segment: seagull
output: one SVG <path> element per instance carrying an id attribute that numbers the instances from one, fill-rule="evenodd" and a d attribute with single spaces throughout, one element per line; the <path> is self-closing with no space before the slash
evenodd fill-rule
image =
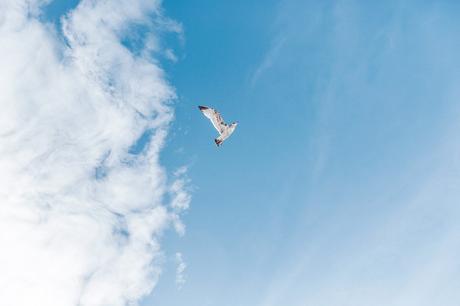
<path id="1" fill-rule="evenodd" d="M 214 141 L 218 147 L 233 133 L 238 123 L 239 122 L 234 122 L 230 125 L 226 124 L 218 111 L 212 108 L 204 106 L 198 106 L 201 112 L 211 121 L 213 125 L 220 134 Z"/>

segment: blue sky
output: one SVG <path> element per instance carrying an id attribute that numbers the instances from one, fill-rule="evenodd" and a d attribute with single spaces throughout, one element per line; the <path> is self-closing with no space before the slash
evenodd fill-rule
<path id="1" fill-rule="evenodd" d="M 460 65 L 460 33 L 459 4 L 455 1 L 297 1 L 219 1 L 203 0 L 198 3 L 189 1 L 163 1 L 164 13 L 184 26 L 183 40 L 175 34 L 164 34 L 162 46 L 174 49 L 178 62 L 160 60 L 169 81 L 176 89 L 175 119 L 160 160 L 171 170 L 186 165 L 193 200 L 184 220 L 187 230 L 182 238 L 169 231 L 163 238 L 165 257 L 164 271 L 154 292 L 142 301 L 141 305 L 299 306 L 314 305 L 455 305 L 459 301 L 460 267 L 456 259 L 460 254 L 459 199 Z M 219 109 L 227 121 L 240 121 L 233 136 L 219 149 L 213 144 L 215 132 L 198 110 L 196 105 L 207 105 Z M 176 263 L 173 256 L 180 251 L 187 265 L 184 285 L 179 290 L 175 283 Z M 56 1 L 55 12 L 68 9 L 67 1 Z"/>

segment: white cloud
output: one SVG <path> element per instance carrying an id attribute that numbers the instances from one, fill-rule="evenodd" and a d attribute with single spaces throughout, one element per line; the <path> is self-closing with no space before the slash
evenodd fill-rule
<path id="1" fill-rule="evenodd" d="M 176 254 L 176 261 L 177 265 L 176 272 L 176 284 L 180 290 L 185 283 L 185 277 L 184 273 L 186 269 L 186 264 L 183 259 L 182 253 L 178 252 Z"/>
<path id="2" fill-rule="evenodd" d="M 178 61 L 178 59 L 173 50 L 171 49 L 166 49 L 165 52 L 165 58 L 166 58 L 172 62 L 174 62 L 174 63 Z"/>
<path id="3" fill-rule="evenodd" d="M 184 183 L 168 183 L 166 173 L 159 162 L 159 155 L 173 115 L 169 101 L 175 97 L 174 91 L 165 81 L 162 70 L 142 52 L 135 57 L 120 41 L 128 35 L 131 23 L 153 26 L 152 19 L 160 19 L 160 1 L 133 0 L 107 1 L 82 1 L 77 8 L 63 19 L 64 40 L 50 26 L 39 21 L 40 6 L 49 1 L 27 0 L 4 0 L 0 5 L 0 132 L 0 266 L 0 305 L 136 305 L 138 300 L 152 290 L 160 273 L 161 254 L 158 237 L 170 224 L 180 222 L 178 214 L 188 206 L 189 196 L 182 190 Z M 151 141 L 140 154 L 134 155 L 128 150 L 147 129 L 153 130 Z M 166 204 L 164 198 L 170 192 L 183 198 L 180 211 Z"/>

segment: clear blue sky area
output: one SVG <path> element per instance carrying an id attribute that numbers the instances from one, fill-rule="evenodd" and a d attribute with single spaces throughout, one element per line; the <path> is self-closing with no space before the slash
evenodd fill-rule
<path id="1" fill-rule="evenodd" d="M 160 305 L 165 306 L 343 306 L 395 305 L 408 306 L 457 305 L 460 300 L 460 227 L 458 222 L 460 215 L 460 120 L 460 1 L 310 1 L 306 0 L 262 1 L 165 1 L 165 15 L 183 24 L 184 40 L 172 34 L 164 35 L 163 46 L 173 49 L 178 59 L 176 63 L 164 61 L 163 66 L 177 93 L 176 116 L 162 159 L 170 170 L 186 165 L 193 192 L 191 207 L 184 218 L 187 229 L 183 238 L 169 232 L 163 239 L 166 257 L 163 275 L 153 293 L 142 302 L 142 306 Z M 217 108 L 227 122 L 240 121 L 237 130 L 219 149 L 213 143 L 217 133 L 197 109 L 198 104 Z M 175 283 L 175 252 L 181 252 L 186 263 L 186 283 L 179 289 Z M 62 0 L 53 5 L 54 14 L 64 11 L 76 2 Z"/>

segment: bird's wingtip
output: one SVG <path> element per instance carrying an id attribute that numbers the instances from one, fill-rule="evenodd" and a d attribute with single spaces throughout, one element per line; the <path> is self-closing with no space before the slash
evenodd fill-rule
<path id="1" fill-rule="evenodd" d="M 198 108 L 201 110 L 205 110 L 209 108 L 204 106 L 203 106 L 199 105 Z"/>

